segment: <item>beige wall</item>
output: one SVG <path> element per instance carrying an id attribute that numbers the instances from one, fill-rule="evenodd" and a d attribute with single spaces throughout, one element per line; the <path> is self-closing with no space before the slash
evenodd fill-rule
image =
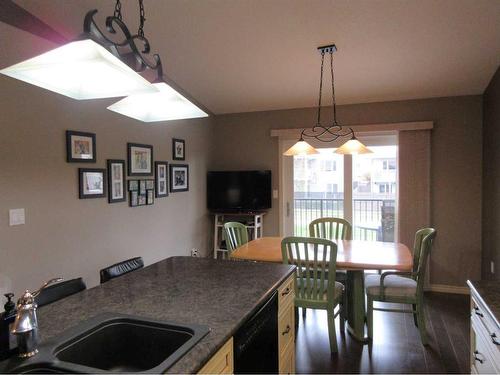
<path id="1" fill-rule="evenodd" d="M 366 124 L 434 120 L 434 129 L 432 134 L 431 201 L 431 224 L 437 228 L 438 234 L 431 260 L 431 283 L 464 286 L 467 278 L 476 279 L 480 278 L 481 258 L 481 154 L 482 100 L 481 96 L 445 98 L 340 106 L 338 115 L 343 124 Z M 291 110 L 247 113 L 217 116 L 215 129 L 214 160 L 211 169 L 271 169 L 273 174 L 273 188 L 278 190 L 278 165 L 279 161 L 278 140 L 270 137 L 270 129 L 309 126 L 313 124 L 315 113 L 313 109 L 296 109 Z M 265 235 L 277 235 L 279 231 L 278 200 L 274 199 L 272 208 L 265 220 Z"/>
<path id="2" fill-rule="evenodd" d="M 484 94 L 483 149 L 483 277 L 489 279 L 500 279 L 500 165 L 500 67 L 496 72 L 491 81 Z M 490 265 L 491 260 L 495 263 L 495 273 L 491 274 Z"/>
<path id="3" fill-rule="evenodd" d="M 99 283 L 99 269 L 118 261 L 140 255 L 148 264 L 172 255 L 189 255 L 191 248 L 198 248 L 203 255 L 207 251 L 209 223 L 206 207 L 205 178 L 210 155 L 210 146 L 213 123 L 213 118 L 155 124 L 145 124 L 114 113 L 105 109 L 113 100 L 76 101 L 0 75 L 0 292 L 13 290 L 18 294 L 23 288 L 36 288 L 43 281 L 56 275 L 68 278 L 83 276 L 89 287 Z M 169 197 L 156 200 L 153 206 L 130 208 L 127 203 L 108 204 L 106 198 L 83 200 L 78 199 L 78 167 L 106 167 L 106 158 L 126 159 L 127 142 L 152 144 L 154 148 L 154 159 L 171 161 L 171 137 L 186 139 L 187 161 L 190 167 L 190 192 L 172 193 Z M 97 164 L 65 163 L 65 131 L 68 129 L 97 133 Z M 26 225 L 9 227 L 7 211 L 12 208 L 26 208 Z"/>

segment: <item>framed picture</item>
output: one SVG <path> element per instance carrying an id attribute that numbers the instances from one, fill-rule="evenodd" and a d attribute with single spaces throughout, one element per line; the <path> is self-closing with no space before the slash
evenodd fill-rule
<path id="1" fill-rule="evenodd" d="M 128 167 L 128 176 L 149 176 L 153 175 L 152 161 L 153 159 L 153 147 L 150 145 L 137 144 L 133 143 L 127 143 Z"/>
<path id="2" fill-rule="evenodd" d="M 181 139 L 177 139 L 173 138 L 172 141 L 172 145 L 173 157 L 172 155 L 173 160 L 185 160 L 185 141 Z"/>
<path id="3" fill-rule="evenodd" d="M 147 193 L 147 204 L 150 205 L 154 204 L 154 190 L 148 190 Z"/>
<path id="4" fill-rule="evenodd" d="M 66 130 L 66 137 L 67 162 L 79 162 L 96 163 L 96 135 L 93 133 L 89 133 L 76 131 Z"/>
<path id="5" fill-rule="evenodd" d="M 79 168 L 79 199 L 97 198 L 106 197 L 106 178 L 105 180 L 106 169 L 101 169 Z"/>
<path id="6" fill-rule="evenodd" d="M 137 181 L 139 182 L 139 195 L 145 195 L 146 193 L 146 180 L 141 180 Z"/>
<path id="7" fill-rule="evenodd" d="M 138 205 L 138 191 L 136 190 L 134 191 L 130 191 L 130 201 L 129 203 L 131 207 L 139 206 Z"/>
<path id="8" fill-rule="evenodd" d="M 189 190 L 189 166 L 186 164 L 170 164 L 170 192 L 181 192 Z"/>
<path id="9" fill-rule="evenodd" d="M 108 203 L 114 203 L 126 201 L 125 188 L 125 160 L 117 160 L 107 159 L 108 185 Z"/>
<path id="10" fill-rule="evenodd" d="M 139 206 L 146 205 L 146 195 L 139 195 L 138 198 L 138 204 Z"/>
<path id="11" fill-rule="evenodd" d="M 155 193 L 156 198 L 159 198 L 168 196 L 168 162 L 162 161 L 155 161 L 155 173 L 156 189 Z"/>
<path id="12" fill-rule="evenodd" d="M 138 191 L 139 189 L 139 185 L 138 180 L 128 180 L 128 190 L 131 191 Z"/>
<path id="13" fill-rule="evenodd" d="M 153 190 L 154 188 L 154 180 L 152 179 L 150 180 L 145 180 L 146 182 L 146 189 L 149 190 Z"/>

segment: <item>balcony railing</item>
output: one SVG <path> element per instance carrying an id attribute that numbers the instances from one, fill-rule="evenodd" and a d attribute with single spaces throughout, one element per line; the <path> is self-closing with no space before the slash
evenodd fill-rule
<path id="1" fill-rule="evenodd" d="M 394 241 L 395 199 L 353 199 L 353 200 L 353 238 L 359 240 L 386 241 L 390 242 Z M 343 199 L 328 198 L 294 198 L 294 235 L 299 236 L 308 236 L 308 226 L 311 221 L 317 218 L 326 217 L 344 217 L 344 203 Z"/>

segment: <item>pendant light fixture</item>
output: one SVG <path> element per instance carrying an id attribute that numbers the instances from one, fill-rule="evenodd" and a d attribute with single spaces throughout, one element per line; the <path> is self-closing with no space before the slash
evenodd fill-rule
<path id="1" fill-rule="evenodd" d="M 153 85 L 157 91 L 150 93 L 140 93 L 135 95 L 131 95 L 111 105 L 107 109 L 132 118 L 145 122 L 153 122 L 193 118 L 207 117 L 209 115 L 202 110 L 169 85 L 163 81 L 161 74 Z M 145 40 L 144 35 L 145 13 L 143 4 L 143 0 L 139 0 L 140 14 L 140 25 L 137 35 Z"/>
<path id="2" fill-rule="evenodd" d="M 299 140 L 293 146 L 282 154 L 287 156 L 317 154 L 317 150 L 304 140 L 304 138 L 311 138 L 322 142 L 329 143 L 335 141 L 340 138 L 347 137 L 351 138 L 341 146 L 334 151 L 338 154 L 362 154 L 371 153 L 373 152 L 360 142 L 356 137 L 352 128 L 345 128 L 338 123 L 336 115 L 336 103 L 334 82 L 333 58 L 333 54 L 337 49 L 334 43 L 326 46 L 318 47 L 321 57 L 321 67 L 318 104 L 317 117 L 317 123 L 311 128 L 302 130 Z M 331 124 L 325 126 L 321 124 L 321 111 L 324 64 L 324 59 L 327 52 L 330 56 L 330 65 L 332 94 L 333 120 Z"/>
<path id="3" fill-rule="evenodd" d="M 98 10 L 89 11 L 84 19 L 83 32 L 77 40 L 40 55 L 1 70 L 0 73 L 78 100 L 125 96 L 135 94 L 150 92 L 156 92 L 156 88 L 127 64 L 122 61 L 118 48 L 129 45 L 135 47 L 134 39 L 121 19 L 121 5 L 118 1 L 115 7 L 114 15 L 106 18 L 106 25 L 110 33 L 117 34 L 113 24 L 117 24 L 127 39 L 120 43 L 116 43 L 105 37 L 93 19 Z"/>
<path id="4" fill-rule="evenodd" d="M 145 37 L 143 31 L 145 19 L 143 0 L 138 0 L 140 25 L 137 34 L 133 35 L 122 20 L 120 0 L 116 0 L 114 14 L 107 17 L 105 23 L 108 33 L 114 35 L 112 39 L 107 37 L 99 28 L 94 20 L 97 10 L 91 10 L 86 14 L 83 25 L 83 32 L 77 40 L 35 57 L 1 70 L 0 73 L 78 100 L 114 97 L 128 97 L 108 108 L 114 111 L 144 121 L 156 121 L 209 116 L 207 114 L 163 81 L 163 70 L 159 54 L 153 54 L 151 60 L 148 56 L 151 48 L 149 42 Z M 153 84 L 139 74 L 152 70 L 156 76 Z M 116 41 L 119 30 L 122 40 Z M 155 95 L 144 98 L 146 94 Z"/>

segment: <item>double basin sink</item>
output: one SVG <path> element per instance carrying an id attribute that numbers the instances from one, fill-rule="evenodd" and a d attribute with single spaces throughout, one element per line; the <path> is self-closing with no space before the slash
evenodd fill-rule
<path id="1" fill-rule="evenodd" d="M 26 360 L 15 360 L 12 367 L 4 369 L 9 372 L 24 373 L 63 373 L 146 372 L 157 373 L 164 372 L 186 353 L 209 332 L 209 327 L 200 325 L 186 325 L 156 321 L 148 319 L 126 315 L 106 313 L 99 315 L 68 330 L 56 338 L 48 341 L 39 348 L 40 352 L 35 356 Z"/>

